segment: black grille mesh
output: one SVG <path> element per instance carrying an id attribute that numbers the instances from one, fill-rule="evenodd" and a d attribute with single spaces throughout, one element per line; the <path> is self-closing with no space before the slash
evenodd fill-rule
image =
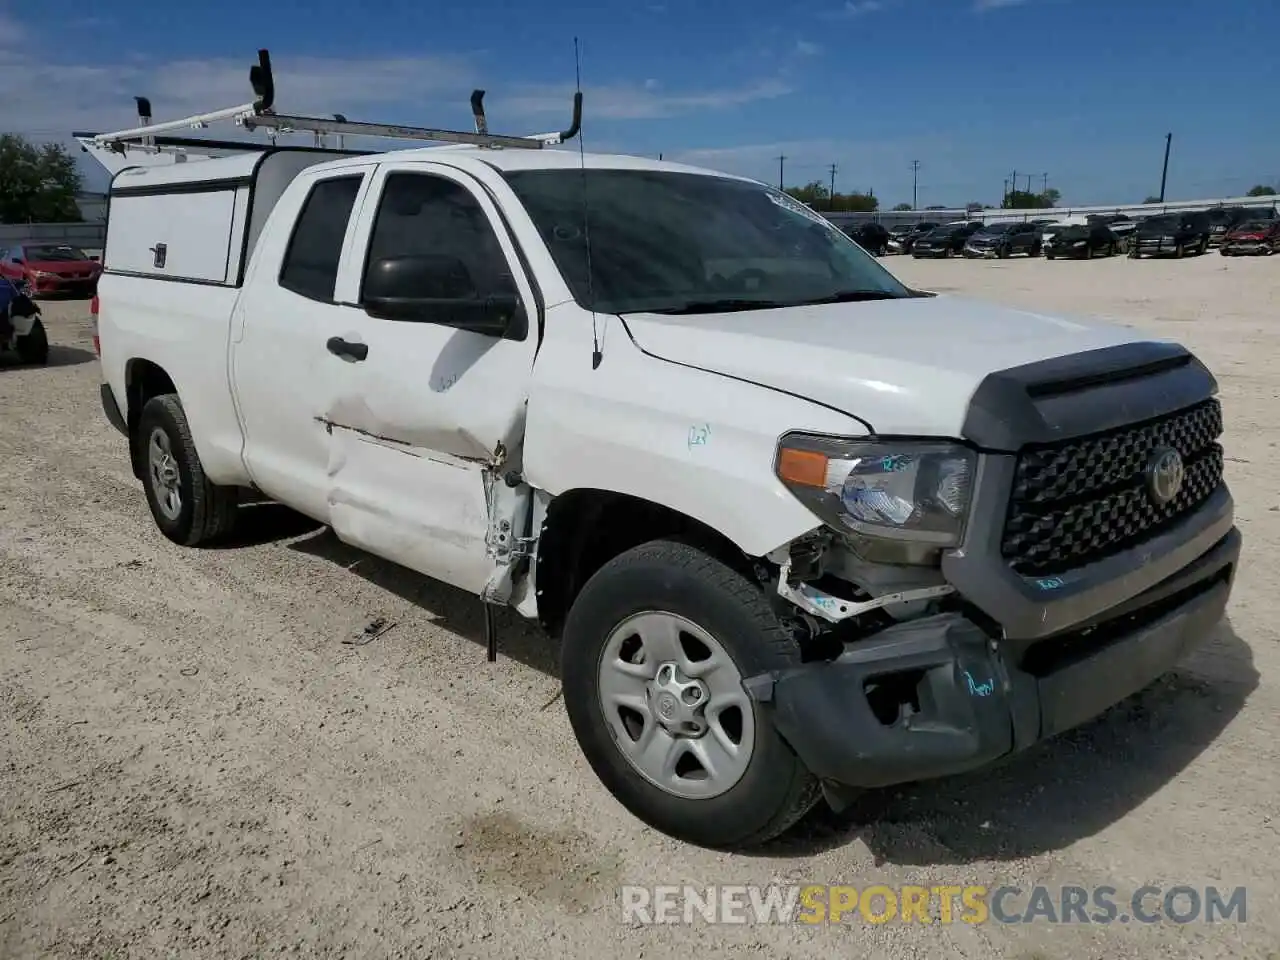
<path id="1" fill-rule="evenodd" d="M 1019 455 L 1001 551 L 1012 568 L 1023 575 L 1049 575 L 1082 566 L 1138 544 L 1203 503 L 1222 484 L 1224 465 L 1222 448 L 1217 442 L 1223 430 L 1221 407 L 1216 398 L 1148 422 L 1094 436 L 1025 450 Z M 1167 504 L 1157 505 L 1147 493 L 1146 472 L 1154 453 L 1162 447 L 1174 447 L 1184 459 L 1185 477 L 1180 493 Z"/>

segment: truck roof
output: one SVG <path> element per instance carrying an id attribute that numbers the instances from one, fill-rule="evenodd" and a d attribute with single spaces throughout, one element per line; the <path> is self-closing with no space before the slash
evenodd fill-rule
<path id="1" fill-rule="evenodd" d="M 448 163 L 453 157 L 479 160 L 502 171 L 545 169 L 616 169 L 661 171 L 725 177 L 742 180 L 749 179 L 701 167 L 620 154 L 589 153 L 581 154 L 576 150 L 549 148 L 537 150 L 507 149 L 466 145 L 446 145 L 373 153 L 333 151 L 333 158 L 307 167 L 314 170 L 338 170 L 348 166 L 368 163 L 371 157 L 381 160 L 416 160 Z M 296 150 L 290 147 L 265 148 L 261 151 L 190 162 L 127 168 L 113 177 L 112 190 L 215 181 L 227 181 L 253 177 L 265 154 Z M 312 155 L 324 152 L 305 148 Z"/>

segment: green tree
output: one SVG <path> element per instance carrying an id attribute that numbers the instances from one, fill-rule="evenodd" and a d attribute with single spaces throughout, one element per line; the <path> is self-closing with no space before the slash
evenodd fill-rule
<path id="1" fill-rule="evenodd" d="M 812 181 L 801 187 L 785 187 L 785 192 L 798 201 L 808 204 L 816 209 L 824 208 L 829 195 L 829 189 L 819 181 Z"/>
<path id="2" fill-rule="evenodd" d="M 1142 202 L 1145 204 L 1159 204 L 1163 203 L 1160 197 L 1156 196 L 1149 196 Z"/>
<path id="3" fill-rule="evenodd" d="M 911 211 L 913 208 L 911 204 L 907 203 L 899 203 L 893 207 L 893 211 Z"/>
<path id="4" fill-rule="evenodd" d="M 1053 187 L 1041 193 L 1034 193 L 1026 191 L 1011 191 L 1004 197 L 1001 207 L 1007 209 L 1045 209 L 1054 207 L 1061 197 L 1060 192 Z"/>
<path id="5" fill-rule="evenodd" d="M 928 211 L 938 210 L 942 210 L 947 209 L 945 205 L 938 204 L 940 205 L 931 205 L 924 208 Z"/>
<path id="6" fill-rule="evenodd" d="M 829 189 L 819 181 L 812 181 L 801 187 L 786 187 L 785 192 L 795 199 L 807 204 L 816 210 L 850 212 L 875 212 L 878 208 L 879 199 L 869 194 L 852 193 L 846 194 L 837 193 L 831 195 Z"/>
<path id="7" fill-rule="evenodd" d="M 1271 186 L 1263 185 L 1256 185 L 1248 191 L 1247 196 L 1253 197 L 1272 196 L 1277 196 L 1277 190 Z"/>
<path id="8" fill-rule="evenodd" d="M 0 138 L 0 222 L 11 223 L 52 222 L 79 222 L 82 218 L 75 198 L 81 187 L 81 179 L 72 156 L 62 144 L 34 144 L 16 134 L 2 134 Z"/>

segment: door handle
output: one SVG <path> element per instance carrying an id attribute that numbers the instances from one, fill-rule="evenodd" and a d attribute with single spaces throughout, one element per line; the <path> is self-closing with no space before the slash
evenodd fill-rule
<path id="1" fill-rule="evenodd" d="M 354 361 L 362 361 L 366 359 L 368 354 L 368 344 L 348 341 L 340 337 L 330 337 L 326 345 L 328 351 L 337 356 Z"/>

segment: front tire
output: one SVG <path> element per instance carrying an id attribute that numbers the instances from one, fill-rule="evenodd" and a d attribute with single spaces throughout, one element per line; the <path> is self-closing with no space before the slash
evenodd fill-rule
<path id="1" fill-rule="evenodd" d="M 633 548 L 607 563 L 587 582 L 569 612 L 563 633 L 561 671 L 567 713 L 578 741 L 595 774 L 619 802 L 640 820 L 675 839 L 710 848 L 740 848 L 759 845 L 783 832 L 811 809 L 820 796 L 817 782 L 774 728 L 767 709 L 745 693 L 743 679 L 800 663 L 798 645 L 779 622 L 758 584 L 693 546 L 673 541 L 655 541 Z"/>
<path id="2" fill-rule="evenodd" d="M 48 363 L 49 349 L 49 343 L 46 330 L 40 317 L 36 316 L 33 322 L 32 328 L 26 335 L 16 338 L 15 350 L 21 362 L 29 364 L 44 365 Z"/>
<path id="3" fill-rule="evenodd" d="M 167 394 L 148 399 L 141 412 L 133 438 L 135 462 L 139 467 L 149 506 L 157 526 L 168 539 L 183 546 L 195 546 L 225 537 L 234 527 L 238 505 L 238 490 L 215 485 L 204 474 L 181 403 L 175 394 Z"/>

